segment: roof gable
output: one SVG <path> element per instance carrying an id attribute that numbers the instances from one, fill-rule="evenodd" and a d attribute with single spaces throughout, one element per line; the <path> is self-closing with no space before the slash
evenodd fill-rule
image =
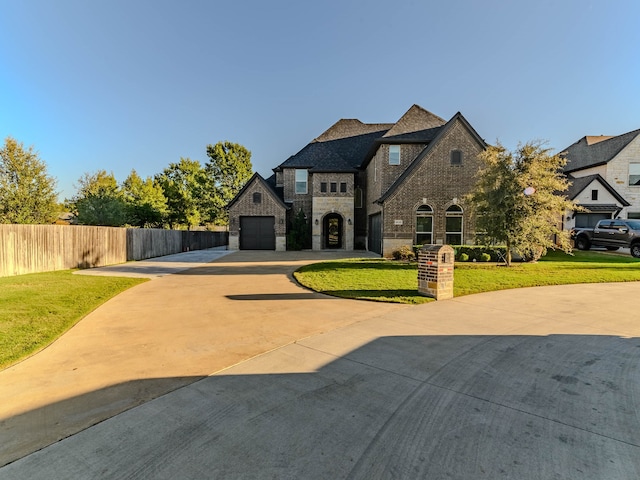
<path id="1" fill-rule="evenodd" d="M 382 138 L 384 143 L 397 142 L 429 142 L 437 135 L 437 131 L 446 123 L 446 121 L 421 107 L 414 104 L 385 134 Z"/>
<path id="2" fill-rule="evenodd" d="M 640 130 L 636 130 L 617 136 L 612 137 L 602 136 L 586 136 L 564 150 L 560 155 L 566 159 L 567 163 L 563 170 L 567 173 L 606 164 L 614 158 L 632 141 L 640 134 Z"/>
<path id="3" fill-rule="evenodd" d="M 227 210 L 233 206 L 250 188 L 252 184 L 256 182 L 260 183 L 264 186 L 266 191 L 272 196 L 273 200 L 284 208 L 289 210 L 289 206 L 286 205 L 281 197 L 275 189 L 275 176 L 270 177 L 268 182 L 260 174 L 256 172 L 253 175 L 231 201 L 225 207 Z"/>
<path id="4" fill-rule="evenodd" d="M 630 204 L 599 174 L 595 174 L 577 178 L 568 174 L 569 187 L 566 192 L 567 196 L 572 201 L 594 181 L 598 182 L 617 200 L 624 206 L 629 206 Z"/>
<path id="5" fill-rule="evenodd" d="M 438 132 L 436 136 L 430 144 L 425 147 L 422 151 L 389 188 L 376 202 L 383 203 L 388 198 L 397 190 L 398 190 L 405 181 L 420 164 L 425 157 L 433 150 L 438 143 L 454 125 L 459 122 L 463 125 L 478 144 L 485 148 L 486 144 L 484 141 L 460 112 L 457 112 Z"/>

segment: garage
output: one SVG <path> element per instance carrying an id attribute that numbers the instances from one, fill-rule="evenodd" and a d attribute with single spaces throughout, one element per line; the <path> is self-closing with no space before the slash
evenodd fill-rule
<path id="1" fill-rule="evenodd" d="M 240 216 L 240 231 L 239 233 L 240 241 L 239 245 L 241 250 L 275 250 L 276 245 L 275 228 L 275 216 Z"/>

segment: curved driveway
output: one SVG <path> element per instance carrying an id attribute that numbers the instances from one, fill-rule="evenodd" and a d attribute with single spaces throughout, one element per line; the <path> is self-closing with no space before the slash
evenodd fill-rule
<path id="1" fill-rule="evenodd" d="M 288 276 L 298 265 L 340 254 L 236 252 L 179 274 L 161 277 L 124 292 L 91 314 L 51 347 L 0 374 L 0 408 L 0 465 L 0 478 L 318 478 L 414 478 L 623 479 L 640 478 L 640 321 L 637 283 L 543 287 L 473 295 L 417 306 L 390 305 L 330 298 L 301 289 Z"/>

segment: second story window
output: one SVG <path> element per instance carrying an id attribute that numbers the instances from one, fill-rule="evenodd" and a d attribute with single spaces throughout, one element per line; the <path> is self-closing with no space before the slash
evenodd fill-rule
<path id="1" fill-rule="evenodd" d="M 640 163 L 630 163 L 629 166 L 629 185 L 634 186 L 640 186 Z"/>
<path id="2" fill-rule="evenodd" d="M 308 190 L 308 173 L 306 169 L 295 169 L 295 194 L 307 194 Z"/>
<path id="3" fill-rule="evenodd" d="M 597 189 L 593 189 L 592 191 L 591 189 L 591 200 L 598 200 L 598 191 Z"/>
<path id="4" fill-rule="evenodd" d="M 340 192 L 342 193 L 346 193 L 347 191 L 347 183 L 345 182 L 341 182 L 340 185 Z"/>
<path id="5" fill-rule="evenodd" d="M 327 191 L 327 182 L 321 182 L 320 187 L 321 194 L 322 193 L 326 193 Z"/>
<path id="6" fill-rule="evenodd" d="M 253 203 L 256 204 L 260 204 L 262 199 L 262 196 L 260 192 L 254 192 L 253 195 Z"/>
<path id="7" fill-rule="evenodd" d="M 400 165 L 400 145 L 390 145 L 389 148 L 389 165 Z"/>
<path id="8" fill-rule="evenodd" d="M 331 182 L 330 185 L 330 190 L 332 193 L 336 193 L 337 191 L 337 183 L 335 182 Z"/>

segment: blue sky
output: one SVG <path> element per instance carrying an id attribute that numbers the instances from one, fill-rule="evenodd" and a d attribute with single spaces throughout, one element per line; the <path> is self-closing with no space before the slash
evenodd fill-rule
<path id="1" fill-rule="evenodd" d="M 365 122 L 394 122 L 415 103 L 448 120 L 459 110 L 489 144 L 498 140 L 510 149 L 527 140 L 545 140 L 552 149 L 561 150 L 585 135 L 620 134 L 640 128 L 640 3 L 635 0 L 453 0 L 445 1 L 409 0 L 271 1 L 245 0 L 0 0 L 0 138 L 11 136 L 38 151 L 57 181 L 61 199 L 73 196 L 78 177 L 104 168 L 122 182 L 133 168 L 142 176 L 154 176 L 182 156 L 206 162 L 206 145 L 227 139 L 251 149 L 254 170 L 266 177 L 277 166 L 341 118 L 357 118 Z"/>

